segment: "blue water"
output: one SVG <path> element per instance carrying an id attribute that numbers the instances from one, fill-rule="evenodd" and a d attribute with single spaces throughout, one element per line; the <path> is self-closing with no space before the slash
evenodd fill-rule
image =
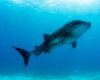
<path id="1" fill-rule="evenodd" d="M 80 74 L 86 73 L 84 74 L 91 73 L 91 72 L 95 74 L 100 72 L 100 7 L 96 7 L 97 9 L 96 11 L 92 12 L 90 10 L 86 12 L 80 12 L 82 13 L 75 11 L 70 12 L 68 11 L 60 11 L 59 9 L 54 12 L 54 13 L 47 10 L 36 7 L 30 7 L 23 5 L 25 6 L 20 6 L 20 4 L 18 4 L 10 3 L 9 1 L 5 1 L 1 0 L 0 3 L 0 72 L 1 76 L 3 74 L 29 74 L 43 76 L 51 75 L 56 76 L 63 76 L 73 74 Z M 86 21 L 91 22 L 92 25 L 90 29 L 80 38 L 78 40 L 77 48 L 75 49 L 72 48 L 71 45 L 67 44 L 58 48 L 53 50 L 50 54 L 42 54 L 38 57 L 32 55 L 29 61 L 27 68 L 25 68 L 23 61 L 23 60 L 20 54 L 12 48 L 12 46 L 16 46 L 30 51 L 34 49 L 34 46 L 39 45 L 42 43 L 43 39 L 43 33 L 47 33 L 51 34 L 53 32 L 57 29 L 61 27 L 68 22 L 72 20 L 76 20 L 78 19 Z M 99 0 L 96 1 L 100 2 Z"/>

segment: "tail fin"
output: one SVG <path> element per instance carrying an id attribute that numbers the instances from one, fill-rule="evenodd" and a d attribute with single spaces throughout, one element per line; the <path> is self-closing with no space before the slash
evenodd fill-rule
<path id="1" fill-rule="evenodd" d="M 19 52 L 22 56 L 24 59 L 25 68 L 28 64 L 28 63 L 30 56 L 29 52 L 23 49 L 15 47 L 12 47 Z"/>

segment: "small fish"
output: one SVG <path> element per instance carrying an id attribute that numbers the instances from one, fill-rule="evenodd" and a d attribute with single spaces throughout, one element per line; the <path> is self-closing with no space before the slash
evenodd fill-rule
<path id="1" fill-rule="evenodd" d="M 39 46 L 35 46 L 35 49 L 30 52 L 26 50 L 20 48 L 14 47 L 13 48 L 17 50 L 22 56 L 24 58 L 24 62 L 25 66 L 27 66 L 30 56 L 33 54 L 37 56 L 38 56 L 44 52 L 44 53 L 48 53 L 54 48 L 61 46 L 65 44 L 71 44 L 73 48 L 76 48 L 77 44 L 77 39 L 81 37 L 91 26 L 91 23 L 89 22 L 78 20 L 74 20 L 70 22 L 69 22 L 63 26 L 62 27 L 51 34 L 44 33 L 43 35 L 44 39 L 44 41 Z"/>

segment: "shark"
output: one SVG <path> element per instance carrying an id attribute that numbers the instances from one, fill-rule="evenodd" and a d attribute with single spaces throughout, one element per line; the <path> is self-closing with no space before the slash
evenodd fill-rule
<path id="1" fill-rule="evenodd" d="M 73 20 L 69 22 L 68 22 L 61 27 L 57 30 L 52 33 L 53 34 L 44 33 L 43 36 L 44 40 L 39 46 L 35 46 L 35 47 L 32 51 L 28 51 L 24 49 L 13 46 L 14 49 L 18 51 L 21 55 L 23 57 L 25 66 L 27 66 L 29 61 L 29 59 L 32 54 L 38 56 L 42 54 L 43 53 L 50 53 L 52 49 L 53 49 L 60 46 L 67 44 L 71 44 L 72 46 L 72 48 L 76 48 L 77 44 L 77 40 L 86 32 L 87 32 L 90 27 L 91 27 L 91 23 L 86 21 L 80 20 Z"/>

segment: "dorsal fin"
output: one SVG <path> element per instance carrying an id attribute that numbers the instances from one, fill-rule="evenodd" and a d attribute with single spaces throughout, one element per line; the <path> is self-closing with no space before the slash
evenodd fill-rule
<path id="1" fill-rule="evenodd" d="M 77 44 L 77 42 L 75 41 L 73 42 L 72 43 L 72 47 L 75 48 L 76 48 Z"/>
<path id="2" fill-rule="evenodd" d="M 43 34 L 44 40 L 45 41 L 49 38 L 49 34 L 45 33 Z"/>

